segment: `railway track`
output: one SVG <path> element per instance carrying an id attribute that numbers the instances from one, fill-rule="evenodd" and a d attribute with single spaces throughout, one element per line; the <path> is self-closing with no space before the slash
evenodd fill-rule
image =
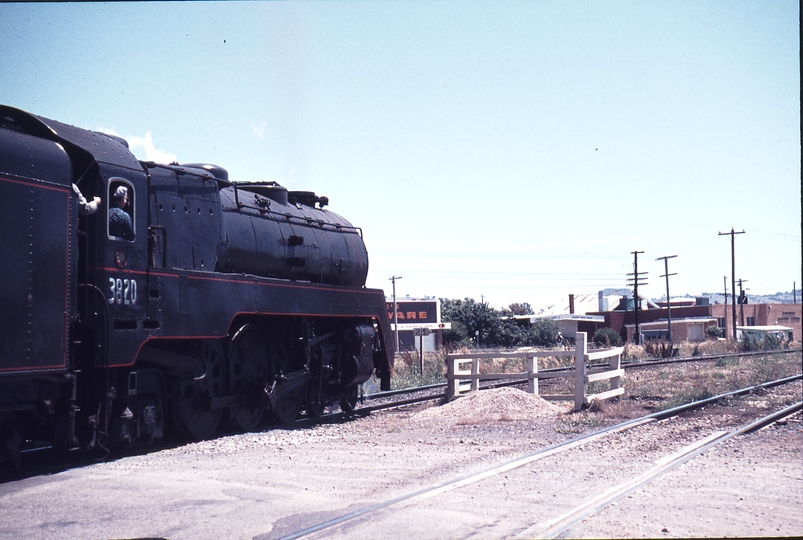
<path id="1" fill-rule="evenodd" d="M 355 413 L 366 413 L 379 410 L 446 398 L 446 382 L 424 386 L 407 388 L 369 394 L 365 395 L 365 400 L 368 404 L 359 408 Z M 645 360 L 622 362 L 622 368 L 627 369 L 647 369 L 661 366 L 710 361 L 756 356 L 770 356 L 784 354 L 803 353 L 800 349 L 787 350 L 727 353 L 723 354 Z M 487 381 L 481 381 L 481 390 L 485 389 L 519 385 L 527 383 L 527 377 L 523 376 L 521 380 Z M 543 373 L 570 371 L 574 367 L 540 369 Z M 607 364 L 596 364 L 589 367 L 596 369 L 607 366 Z M 546 385 L 551 381 L 547 379 L 539 384 Z"/>
<path id="2" fill-rule="evenodd" d="M 337 409 L 319 418 L 300 418 L 292 424 L 292 428 L 301 429 L 324 423 L 338 423 L 346 421 L 353 417 L 365 416 L 377 411 L 407 406 L 432 401 L 446 400 L 446 383 L 368 394 L 361 406 L 350 413 L 345 413 Z M 22 469 L 0 471 L 0 482 L 16 480 L 23 478 L 48 474 L 92 464 L 102 460 L 104 456 L 90 455 L 53 454 L 48 446 L 24 452 L 25 464 Z M 657 367 L 662 365 L 704 361 L 753 355 L 752 353 L 732 353 L 724 355 L 689 357 L 626 364 L 628 369 Z M 135 447 L 114 457 L 118 458 L 137 455 L 174 447 L 182 443 L 168 440 L 148 447 Z M 526 379 L 520 380 L 484 381 L 481 386 L 481 390 L 526 384 Z M 768 351 L 755 354 L 779 354 L 801 352 L 800 351 Z M 543 369 L 544 372 L 565 370 L 570 368 Z M 549 384 L 548 380 L 541 385 Z"/>
<path id="3" fill-rule="evenodd" d="M 626 361 L 622 363 L 622 367 L 627 368 L 640 368 L 661 365 L 708 361 L 741 357 L 768 356 L 795 353 L 799 354 L 803 353 L 803 349 L 784 349 L 782 350 L 755 351 L 727 353 L 712 355 L 705 355 L 682 357 L 678 357 L 666 359 L 655 359 L 631 361 Z"/>
<path id="4" fill-rule="evenodd" d="M 623 497 L 704 452 L 735 437 L 749 433 L 801 411 L 803 401 L 767 414 L 741 414 L 736 422 L 729 407 L 719 408 L 714 405 L 751 394 L 764 393 L 778 387 L 799 381 L 803 376 L 795 376 L 744 388 L 678 407 L 630 420 L 478 470 L 443 480 L 356 510 L 285 535 L 283 539 L 360 536 L 369 537 L 388 526 L 404 527 L 405 515 L 420 515 L 420 507 L 436 507 L 447 513 L 457 511 L 467 498 L 482 497 L 487 484 L 500 481 L 500 477 L 518 485 L 526 485 L 532 475 L 540 470 L 545 477 L 550 477 L 549 471 L 562 470 L 558 477 L 551 479 L 561 490 L 519 502 L 521 507 L 538 508 L 529 527 L 512 530 L 497 524 L 485 533 L 495 537 L 556 537 L 569 531 L 573 526 Z M 633 450 L 640 440 L 657 438 L 664 442 L 648 452 L 641 451 L 634 455 Z M 605 456 L 603 463 L 585 461 L 580 457 L 592 446 Z M 597 477 L 594 488 L 589 490 L 589 477 L 596 473 Z M 455 536 L 465 536 L 465 531 L 454 531 Z M 571 472 L 566 472 L 566 463 L 572 463 Z"/>
<path id="5" fill-rule="evenodd" d="M 568 413 L 542 403 L 531 409 L 536 400 L 518 391 L 481 392 L 442 407 L 402 407 L 362 419 L 332 416 L 305 430 L 297 425 L 182 445 L 84 467 L 73 465 L 61 474 L 48 474 L 0 485 L 5 533 L 9 538 L 255 538 L 273 540 L 283 537 L 340 538 L 492 538 L 553 535 L 562 536 L 619 537 L 625 532 L 646 537 L 662 536 L 663 525 L 641 530 L 605 527 L 612 522 L 638 526 L 644 503 L 656 503 L 646 514 L 687 513 L 690 495 L 715 503 L 698 505 L 719 525 L 750 514 L 762 525 L 781 515 L 764 534 L 759 528 L 681 530 L 676 523 L 667 522 L 672 536 L 764 536 L 768 534 L 795 536 L 800 530 L 799 413 L 785 424 L 745 438 L 734 433 L 768 411 L 767 403 L 779 404 L 777 410 L 800 399 L 801 381 L 745 388 L 743 397 L 730 392 L 672 417 L 670 410 L 605 431 L 589 421 L 611 422 L 609 413 Z M 644 480 L 648 472 L 719 437 L 719 431 L 730 437 L 653 480 Z M 468 423 L 465 405 L 473 402 L 507 412 L 535 414 L 528 419 L 475 416 Z M 702 493 L 708 478 L 730 479 L 722 491 Z M 732 498 L 716 508 L 724 491 L 757 502 L 746 508 Z M 388 397 L 398 407 L 399 401 L 426 397 L 402 394 Z"/>

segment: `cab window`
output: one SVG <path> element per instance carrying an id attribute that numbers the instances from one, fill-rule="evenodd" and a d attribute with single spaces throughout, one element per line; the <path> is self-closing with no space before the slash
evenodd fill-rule
<path id="1" fill-rule="evenodd" d="M 113 177 L 109 179 L 108 208 L 108 235 L 111 239 L 132 241 L 135 239 L 134 214 L 134 193 L 133 186 L 127 181 L 118 177 Z"/>

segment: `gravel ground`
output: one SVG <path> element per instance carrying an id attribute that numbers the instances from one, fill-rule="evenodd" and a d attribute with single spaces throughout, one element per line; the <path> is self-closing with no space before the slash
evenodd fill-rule
<path id="1" fill-rule="evenodd" d="M 566 408 L 510 388 L 482 392 L 442 406 L 422 406 L 379 412 L 344 423 L 236 435 L 0 485 L 0 538 L 277 538 L 365 507 L 516 457 L 622 420 L 610 411 L 572 413 Z M 698 413 L 688 419 L 643 426 L 570 451 L 436 497 L 403 503 L 317 534 L 321 538 L 503 538 L 536 535 L 555 517 L 649 466 L 657 459 L 720 428 L 708 414 Z M 622 498 L 565 532 L 573 537 L 803 536 L 803 432 L 799 413 L 786 422 L 720 445 Z M 801 399 L 801 383 L 714 408 L 729 426 L 742 425 L 748 413 L 785 399 Z"/>
<path id="2" fill-rule="evenodd" d="M 796 537 L 803 535 L 803 467 L 801 419 L 800 414 L 784 425 L 776 425 L 751 435 L 729 440 L 620 500 L 617 504 L 608 507 L 568 532 L 573 536 L 593 537 L 612 536 L 618 524 L 626 524 L 616 536 L 633 538 L 644 537 L 701 537 L 740 536 L 763 537 L 777 536 Z"/>

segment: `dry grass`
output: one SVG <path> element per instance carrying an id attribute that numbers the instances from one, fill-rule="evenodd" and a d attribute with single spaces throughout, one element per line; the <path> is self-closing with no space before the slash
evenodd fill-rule
<path id="1" fill-rule="evenodd" d="M 595 400 L 585 411 L 572 412 L 560 402 L 561 410 L 551 412 L 559 417 L 556 431 L 566 434 L 582 433 L 611 423 L 642 416 L 654 411 L 662 410 L 784 377 L 800 374 L 803 369 L 803 359 L 799 351 L 784 354 L 741 356 L 696 362 L 687 362 L 627 370 L 621 382 L 625 392 L 623 396 L 603 401 Z M 398 361 L 394 381 L 395 388 L 445 382 L 445 352 L 424 354 L 424 376 L 420 376 L 417 355 Z M 518 416 L 511 413 L 522 408 L 520 404 L 499 408 L 497 403 L 492 410 L 479 409 L 452 419 L 453 425 L 503 422 L 517 420 Z M 481 372 L 519 373 L 526 370 L 526 360 L 495 358 L 481 361 Z M 541 395 L 572 395 L 574 391 L 574 378 L 555 378 L 539 383 Z M 711 355 L 731 351 L 734 346 L 722 342 L 711 341 L 696 345 L 681 344 L 681 356 L 690 356 L 695 347 L 701 354 Z M 573 359 L 569 357 L 539 358 L 539 369 L 573 365 Z M 609 380 L 589 384 L 587 393 L 592 394 L 609 389 Z M 631 358 L 644 352 L 630 345 L 628 352 Z M 746 399 L 767 399 L 759 392 Z M 455 404 L 469 405 L 468 398 L 460 398 Z"/>
<path id="2" fill-rule="evenodd" d="M 418 352 L 400 352 L 396 357 L 392 385 L 393 389 L 398 389 L 446 382 L 446 350 L 442 350 L 435 352 L 425 352 L 423 359 L 423 374 L 421 370 L 421 359 Z M 520 358 L 501 358 L 481 359 L 480 364 L 480 373 L 523 373 L 528 371 L 527 360 Z M 539 370 L 573 365 L 574 360 L 569 357 L 546 357 L 538 359 L 538 366 Z M 451 352 L 462 354 L 467 354 L 474 351 L 466 348 L 462 348 Z"/>
<path id="3" fill-rule="evenodd" d="M 625 390 L 624 396 L 605 401 L 595 401 L 588 411 L 578 414 L 601 415 L 612 418 L 629 418 L 639 416 L 650 410 L 661 410 L 776 379 L 801 373 L 803 362 L 800 351 L 783 354 L 743 356 L 699 362 L 691 362 L 656 366 L 652 368 L 627 370 L 621 383 Z M 424 354 L 424 373 L 420 371 L 418 354 L 403 354 L 397 359 L 393 382 L 393 388 L 403 388 L 445 382 L 446 364 L 446 352 Z M 480 368 L 481 373 L 519 373 L 527 371 L 526 359 L 495 358 L 481 361 Z M 695 349 L 701 354 L 710 355 L 733 351 L 735 344 L 719 341 L 709 341 L 698 344 L 680 343 L 680 356 L 691 356 Z M 544 395 L 574 394 L 574 378 L 558 378 L 540 382 L 540 393 Z M 540 370 L 556 367 L 571 366 L 574 360 L 569 357 L 538 358 Z M 626 354 L 630 360 L 644 355 L 643 348 L 631 344 L 626 347 Z M 609 389 L 608 380 L 590 384 L 587 393 L 592 394 Z M 466 349 L 456 352 L 465 353 L 471 352 Z"/>
<path id="4" fill-rule="evenodd" d="M 678 350 L 677 356 L 682 357 L 689 357 L 707 355 L 713 355 L 738 352 L 743 351 L 741 342 L 728 341 L 723 339 L 711 339 L 701 342 L 682 342 L 674 345 Z M 624 358 L 627 360 L 648 360 L 660 357 L 657 353 L 650 354 L 650 349 L 660 350 L 660 343 L 653 343 L 646 346 L 642 345 L 636 345 L 632 343 L 627 343 L 623 346 L 625 347 Z M 801 344 L 797 342 L 788 343 L 788 348 L 793 349 L 799 349 Z M 668 348 L 668 343 L 663 344 L 669 349 Z"/>
<path id="5" fill-rule="evenodd" d="M 799 351 L 785 354 L 750 356 L 739 356 L 727 359 L 656 366 L 652 368 L 627 370 L 622 382 L 625 392 L 624 396 L 603 401 L 595 401 L 584 411 L 567 413 L 562 419 L 559 431 L 565 433 L 579 433 L 585 430 L 618 421 L 639 417 L 654 411 L 664 410 L 735 390 L 798 374 L 803 370 L 803 360 Z M 743 400 L 765 400 L 764 392 L 759 390 Z M 777 409 L 791 404 L 791 402 L 771 403 Z"/>
<path id="6" fill-rule="evenodd" d="M 665 409 L 742 388 L 801 373 L 801 355 L 798 351 L 785 354 L 749 356 L 743 356 L 704 362 L 691 362 L 659 366 L 654 369 L 629 370 L 626 374 L 624 382 L 625 394 L 621 400 L 645 404 L 659 410 Z"/>

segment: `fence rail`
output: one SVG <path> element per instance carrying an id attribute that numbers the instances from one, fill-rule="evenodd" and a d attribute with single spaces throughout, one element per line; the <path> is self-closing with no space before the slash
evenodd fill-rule
<path id="1" fill-rule="evenodd" d="M 624 389 L 621 385 L 621 379 L 624 375 L 624 371 L 621 367 L 622 347 L 596 351 L 589 353 L 587 347 L 587 336 L 585 332 L 577 332 L 575 341 L 576 345 L 575 350 L 465 353 L 447 355 L 447 392 L 450 397 L 463 395 L 467 392 L 479 390 L 479 381 L 484 380 L 515 379 L 528 378 L 528 392 L 549 400 L 559 400 L 574 401 L 574 410 L 579 410 L 593 401 L 612 397 L 623 394 Z M 527 360 L 527 371 L 519 373 L 480 373 L 480 361 L 490 359 L 516 359 Z M 554 378 L 575 378 L 574 394 L 540 395 L 538 380 Z M 539 372 L 538 367 L 538 357 L 575 357 L 574 369 L 563 372 Z M 611 385 L 608 390 L 592 394 L 586 394 L 588 383 L 609 380 Z M 588 367 L 589 361 L 610 359 L 609 368 L 590 371 Z"/>

